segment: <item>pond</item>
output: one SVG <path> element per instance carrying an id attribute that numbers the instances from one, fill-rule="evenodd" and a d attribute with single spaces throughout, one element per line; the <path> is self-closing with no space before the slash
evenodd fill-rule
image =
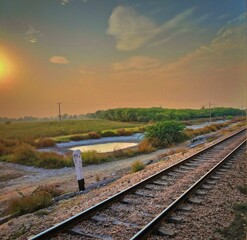
<path id="1" fill-rule="evenodd" d="M 100 153 L 112 152 L 116 150 L 127 149 L 125 148 L 133 147 L 138 145 L 138 143 L 130 142 L 113 142 L 111 143 L 106 143 L 90 145 L 79 146 L 71 148 L 69 149 L 72 150 L 79 150 L 82 152 L 88 151 L 92 151 L 94 150 Z"/>

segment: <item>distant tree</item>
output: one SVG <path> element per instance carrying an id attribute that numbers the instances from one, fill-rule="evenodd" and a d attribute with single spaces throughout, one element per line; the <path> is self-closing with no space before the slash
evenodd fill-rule
<path id="1" fill-rule="evenodd" d="M 66 119 L 70 116 L 66 113 L 65 113 L 62 115 L 62 119 Z"/>

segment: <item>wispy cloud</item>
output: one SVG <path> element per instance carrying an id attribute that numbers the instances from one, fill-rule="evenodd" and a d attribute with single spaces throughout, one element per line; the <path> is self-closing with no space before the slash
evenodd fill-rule
<path id="1" fill-rule="evenodd" d="M 38 39 L 44 35 L 40 32 L 40 31 L 36 29 L 31 25 L 30 26 L 29 24 L 28 29 L 25 33 L 26 37 L 25 38 L 26 40 L 32 43 L 36 43 L 40 40 Z"/>
<path id="2" fill-rule="evenodd" d="M 117 62 L 113 64 L 113 69 L 117 71 L 134 70 L 147 70 L 159 67 L 161 64 L 159 60 L 155 59 L 145 56 L 134 56 L 136 57 L 131 57 L 126 60 L 119 62 Z"/>
<path id="3" fill-rule="evenodd" d="M 69 62 L 65 57 L 61 56 L 53 56 L 48 60 L 52 63 L 57 64 L 68 64 Z"/>
<path id="4" fill-rule="evenodd" d="M 222 28 L 218 32 L 214 39 L 207 45 L 202 46 L 198 48 L 192 52 L 182 57 L 176 61 L 165 66 L 163 66 L 163 70 L 168 71 L 173 71 L 175 72 L 184 69 L 188 69 L 188 66 L 198 66 L 200 63 L 206 66 L 211 64 L 216 67 L 221 64 L 224 68 L 228 65 L 234 64 L 234 65 L 238 64 L 242 65 L 243 61 L 247 38 L 247 27 L 245 22 L 246 20 L 246 14 L 242 14 L 234 19 L 230 21 Z"/>
<path id="5" fill-rule="evenodd" d="M 175 33 L 173 31 L 178 32 L 174 36 L 188 31 L 190 29 L 187 23 L 187 19 L 192 15 L 195 9 L 193 8 L 187 10 L 183 12 L 178 14 L 168 21 L 162 25 L 157 24 L 149 18 L 141 15 L 134 9 L 130 7 L 118 6 L 113 11 L 109 19 L 109 25 L 107 31 L 108 34 L 113 36 L 116 40 L 116 48 L 121 51 L 130 51 L 138 48 L 148 43 L 150 40 L 155 38 L 160 35 L 167 33 L 170 35 L 165 37 L 166 38 L 170 36 L 170 40 L 172 38 L 171 35 Z"/>

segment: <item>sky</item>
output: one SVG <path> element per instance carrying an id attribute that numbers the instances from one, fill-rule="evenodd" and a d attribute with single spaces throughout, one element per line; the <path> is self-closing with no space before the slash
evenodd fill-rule
<path id="1" fill-rule="evenodd" d="M 246 48 L 247 26 L 246 0 L 89 0 L 0 0 L 0 117 L 43 116 L 54 116 L 58 114 L 58 102 L 61 102 L 61 112 L 69 114 L 81 114 L 103 109 L 123 107 L 199 108 L 203 106 L 208 107 L 209 102 L 215 107 L 225 106 L 241 108 L 246 107 L 247 53 Z"/>

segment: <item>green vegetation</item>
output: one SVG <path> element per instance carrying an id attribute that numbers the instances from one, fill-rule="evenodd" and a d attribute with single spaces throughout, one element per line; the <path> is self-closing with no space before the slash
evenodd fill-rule
<path id="1" fill-rule="evenodd" d="M 116 122 L 105 120 L 91 120 L 67 120 L 60 123 L 58 121 L 44 122 L 15 122 L 8 124 L 0 123 L 0 135 L 2 139 L 13 139 L 22 141 L 28 143 L 40 138 L 54 137 L 67 135 L 78 134 L 93 132 L 97 133 L 106 130 L 110 130 L 135 127 L 141 126 L 140 124 L 126 123 L 120 122 Z"/>
<path id="2" fill-rule="evenodd" d="M 238 203 L 240 204 L 235 204 L 233 208 L 234 210 L 235 216 L 233 222 L 226 228 L 218 231 L 224 236 L 224 238 L 227 240 L 244 240 L 246 236 L 247 215 L 247 203 Z"/>
<path id="3" fill-rule="evenodd" d="M 230 118 L 233 116 L 240 116 L 245 115 L 244 111 L 239 109 L 218 107 L 218 108 L 207 109 L 203 107 L 204 108 L 198 109 L 176 109 L 154 108 L 120 108 L 105 110 L 99 110 L 94 113 L 87 114 L 88 117 L 117 121 L 130 122 L 144 122 L 176 120 L 188 120 L 202 118 L 209 118 L 211 112 L 211 116 L 215 118 L 220 117 L 226 117 Z"/>
<path id="4" fill-rule="evenodd" d="M 98 152 L 94 150 L 90 151 L 86 151 L 82 153 L 82 155 L 83 163 L 86 165 L 93 164 L 97 164 L 105 162 L 113 161 L 119 159 L 125 158 L 128 157 L 132 157 L 142 153 L 147 154 L 145 153 L 149 153 L 155 150 L 155 148 L 147 141 L 145 140 L 142 142 L 136 147 L 129 149 L 116 150 L 112 152 L 106 153 L 98 153 Z"/>
<path id="5" fill-rule="evenodd" d="M 39 152 L 36 150 L 31 146 L 27 144 L 20 144 L 14 149 L 12 155 L 6 160 L 9 162 L 21 164 L 31 166 L 33 166 L 45 168 L 59 168 L 67 166 L 73 166 L 72 162 L 71 157 L 58 154 L 54 152 Z"/>
<path id="6" fill-rule="evenodd" d="M 40 209 L 45 208 L 51 205 L 53 201 L 53 198 L 62 194 L 62 192 L 52 185 L 49 186 L 41 186 L 32 192 L 32 194 L 26 196 L 22 193 L 20 192 L 18 193 L 22 196 L 21 197 L 12 199 L 9 201 L 8 210 L 8 214 L 15 214 L 20 215 L 28 213 L 34 212 Z"/>
<path id="7" fill-rule="evenodd" d="M 143 170 L 145 167 L 144 163 L 143 163 L 139 160 L 134 161 L 131 165 L 131 171 L 132 173 Z"/>
<path id="8" fill-rule="evenodd" d="M 184 140 L 186 136 L 183 132 L 183 131 L 185 127 L 182 123 L 174 121 L 166 121 L 164 122 L 159 122 L 156 124 L 147 128 L 146 135 L 145 135 L 148 140 L 153 146 L 160 147 L 160 146 L 165 147 L 172 145 L 174 143 L 178 143 Z"/>

